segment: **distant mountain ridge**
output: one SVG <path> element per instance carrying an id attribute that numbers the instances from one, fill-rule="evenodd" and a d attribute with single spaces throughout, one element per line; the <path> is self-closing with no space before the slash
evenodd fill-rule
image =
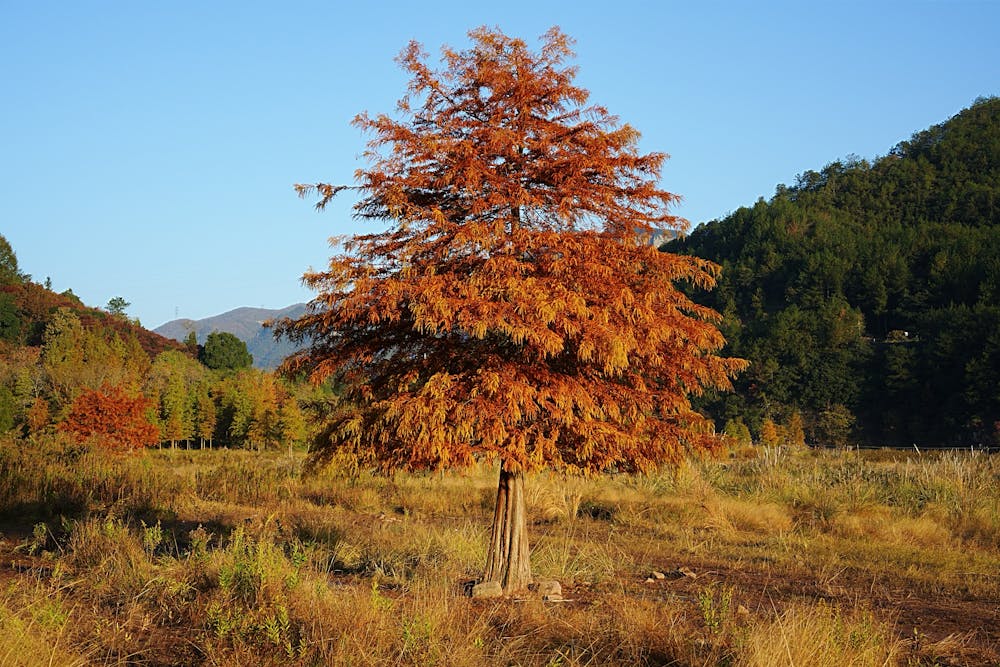
<path id="1" fill-rule="evenodd" d="M 231 333 L 247 344 L 248 351 L 252 354 L 255 368 L 272 369 L 277 367 L 285 357 L 297 350 L 297 346 L 286 340 L 275 340 L 272 330 L 262 326 L 264 321 L 286 317 L 297 318 L 306 311 L 306 304 L 299 303 L 280 309 L 273 309 L 242 307 L 221 314 L 198 320 L 184 318 L 171 321 L 156 328 L 154 332 L 168 338 L 183 342 L 191 331 L 195 332 L 199 344 L 204 344 L 208 335 L 214 331 Z"/>

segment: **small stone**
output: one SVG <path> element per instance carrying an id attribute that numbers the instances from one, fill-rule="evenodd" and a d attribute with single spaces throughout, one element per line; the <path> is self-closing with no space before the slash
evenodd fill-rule
<path id="1" fill-rule="evenodd" d="M 503 596 L 503 590 L 500 582 L 490 581 L 482 582 L 472 587 L 471 598 L 495 598 Z"/>
<path id="2" fill-rule="evenodd" d="M 535 586 L 535 591 L 537 595 L 541 596 L 543 600 L 549 600 L 549 601 L 562 599 L 562 590 L 560 582 L 553 580 L 545 580 L 537 582 Z"/>
<path id="3" fill-rule="evenodd" d="M 650 577 L 648 577 L 645 581 L 645 583 L 655 583 L 656 580 L 654 578 Z"/>
<path id="4" fill-rule="evenodd" d="M 677 573 L 681 576 L 693 579 L 697 578 L 698 575 L 690 569 L 686 567 L 681 567 L 677 569 Z"/>
<path id="5" fill-rule="evenodd" d="M 658 580 L 662 580 L 666 578 L 666 575 L 662 572 L 658 571 L 654 571 L 650 574 L 652 578 Z"/>

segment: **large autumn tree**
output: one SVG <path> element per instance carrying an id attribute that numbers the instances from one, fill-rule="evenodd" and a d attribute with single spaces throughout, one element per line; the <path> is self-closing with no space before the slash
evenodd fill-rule
<path id="1" fill-rule="evenodd" d="M 678 198 L 657 185 L 665 154 L 638 151 L 639 133 L 600 106 L 587 105 L 588 92 L 574 84 L 571 40 L 556 28 L 543 35 L 540 52 L 498 31 L 482 28 L 470 32 L 471 48 L 461 51 L 444 48 L 441 68 L 433 68 L 418 43 L 410 43 L 398 60 L 412 78 L 394 116 L 360 114 L 354 124 L 372 135 L 366 155 L 369 166 L 357 172 L 355 216 L 385 229 L 351 238 L 325 271 L 306 273 L 303 281 L 319 293 L 304 316 L 279 323 L 278 332 L 310 344 L 285 362 L 284 371 L 341 383 L 344 396 L 312 450 L 318 463 L 345 448 L 388 469 L 433 469 L 468 465 L 481 458 L 500 460 L 499 487 L 485 580 L 499 582 L 508 594 L 531 583 L 523 489 L 525 472 L 548 466 L 573 472 L 644 471 L 716 444 L 712 428 L 689 404 L 688 396 L 709 388 L 726 388 L 744 362 L 715 354 L 725 342 L 715 326 L 719 315 L 690 301 L 675 285 L 679 281 L 710 289 L 718 267 L 698 258 L 661 253 L 645 242 L 654 229 L 686 225 L 667 210 Z M 301 195 L 316 194 L 321 209 L 344 187 L 321 183 L 296 186 Z"/>

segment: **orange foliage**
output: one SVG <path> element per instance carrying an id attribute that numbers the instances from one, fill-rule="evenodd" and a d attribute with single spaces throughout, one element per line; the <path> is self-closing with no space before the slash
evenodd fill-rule
<path id="1" fill-rule="evenodd" d="M 698 258 L 661 253 L 647 243 L 656 228 L 684 229 L 687 223 L 667 211 L 678 198 L 657 185 L 665 154 L 638 152 L 638 132 L 599 106 L 587 106 L 588 92 L 573 84 L 571 40 L 556 28 L 546 33 L 540 53 L 531 52 L 523 41 L 483 28 L 469 33 L 474 45 L 468 51 L 443 50 L 443 70 L 434 71 L 415 42 L 398 59 L 411 76 L 408 94 L 399 102 L 399 119 L 361 114 L 354 123 L 373 135 L 366 155 L 372 166 L 358 171 L 356 217 L 389 224 L 388 230 L 351 238 L 326 271 L 306 273 L 303 280 L 319 293 L 305 316 L 279 323 L 279 331 L 312 344 L 284 364 L 286 373 L 306 372 L 317 383 L 333 377 L 344 383 L 346 396 L 320 444 L 320 457 L 344 446 L 389 468 L 421 469 L 470 464 L 476 456 L 501 457 L 507 469 L 526 470 L 552 465 L 573 471 L 642 470 L 718 445 L 709 423 L 692 409 L 687 397 L 709 388 L 726 389 L 745 362 L 716 355 L 725 342 L 717 329 L 718 314 L 693 302 L 675 286 L 680 282 L 711 289 L 720 267 Z M 344 187 L 321 184 L 296 186 L 301 195 L 318 194 L 321 209 Z"/>
<path id="2" fill-rule="evenodd" d="M 142 396 L 131 396 L 119 388 L 106 385 L 99 390 L 88 389 L 83 391 L 73 402 L 65 420 L 58 425 L 60 429 L 73 435 L 78 442 L 94 441 L 108 450 L 125 452 L 158 442 L 157 428 L 149 422 L 146 413 L 152 402 Z"/>
<path id="3" fill-rule="evenodd" d="M 31 435 L 39 433 L 49 425 L 50 421 L 50 412 L 48 403 L 43 397 L 36 397 L 27 411 L 27 421 L 28 431 Z"/>

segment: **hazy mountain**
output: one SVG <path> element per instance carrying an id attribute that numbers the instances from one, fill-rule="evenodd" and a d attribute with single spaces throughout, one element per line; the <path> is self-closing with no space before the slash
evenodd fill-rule
<path id="1" fill-rule="evenodd" d="M 307 305 L 300 303 L 281 309 L 271 309 L 243 307 L 218 315 L 198 320 L 193 320 L 184 318 L 168 322 L 153 330 L 158 334 L 182 342 L 191 331 L 195 332 L 199 344 L 203 344 L 208 335 L 214 331 L 231 333 L 247 344 L 247 348 L 253 357 L 255 367 L 269 369 L 277 367 L 284 358 L 296 350 L 296 346 L 286 340 L 275 341 L 272 330 L 263 327 L 263 322 L 271 319 L 287 317 L 295 318 L 304 313 Z"/>

